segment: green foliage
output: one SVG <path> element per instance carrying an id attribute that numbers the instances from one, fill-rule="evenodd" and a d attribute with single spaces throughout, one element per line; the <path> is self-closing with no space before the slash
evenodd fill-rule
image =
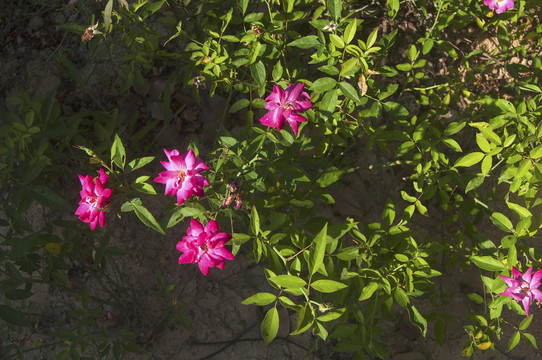
<path id="1" fill-rule="evenodd" d="M 505 307 L 524 316 L 523 308 L 514 300 L 500 295 L 506 286 L 498 275 L 509 276 L 512 268 L 539 268 L 542 257 L 535 246 L 542 219 L 538 215 L 542 177 L 542 137 L 541 43 L 536 3 L 520 1 L 514 9 L 498 15 L 491 13 L 482 1 L 388 2 L 365 4 L 336 0 L 235 1 L 183 1 L 145 0 L 134 3 L 109 0 L 103 4 L 103 23 L 99 23 L 89 45 L 89 57 L 105 51 L 118 72 L 117 95 L 123 95 L 160 69 L 168 69 L 168 80 L 160 95 L 162 115 L 141 126 L 137 113 L 128 115 L 114 108 L 102 111 L 84 110 L 65 117 L 53 94 L 33 99 L 23 92 L 8 100 L 18 110 L 5 112 L 0 127 L 0 184 L 10 190 L 2 194 L 0 266 L 6 279 L 0 287 L 0 318 L 11 326 L 28 326 L 30 317 L 11 303 L 31 297 L 32 282 L 37 278 L 75 292 L 65 275 L 69 260 L 95 257 L 93 268 L 127 252 L 108 245 L 110 233 L 93 233 L 55 215 L 72 209 L 58 184 L 62 172 L 82 167 L 83 153 L 72 151 L 75 146 L 86 153 L 92 166 L 107 168 L 117 199 L 105 210 L 120 217 L 132 211 L 143 224 L 162 235 L 188 217 L 231 224 L 233 253 L 243 252 L 262 266 L 272 290 L 251 295 L 243 304 L 269 307 L 260 326 L 266 346 L 278 335 L 280 305 L 298 314 L 293 336 L 310 330 L 322 340 L 336 339 L 335 351 L 353 353 L 355 357 L 388 357 L 380 320 L 397 321 L 400 308 L 424 337 L 431 330 L 440 344 L 446 343 L 447 299 L 435 285 L 443 271 L 476 270 L 483 284 L 467 297 L 490 311 L 466 314 L 466 342 L 461 355 L 472 356 L 474 351 L 492 349 L 503 332 L 510 333 L 509 352 L 522 340 L 536 349 L 536 339 L 526 331 L 534 314 L 517 325 L 503 321 Z M 157 150 L 156 139 L 178 113 L 172 112 L 172 90 L 175 86 L 192 94 L 197 103 L 205 96 L 223 95 L 229 104 L 223 115 L 231 114 L 240 126 L 229 127 L 220 119 L 217 142 L 206 144 L 209 184 L 202 199 L 191 199 L 179 206 L 169 203 L 158 217 L 147 200 L 158 195 L 147 167 Z M 296 137 L 286 127 L 280 131 L 262 127 L 256 120 L 265 114 L 265 98 L 275 85 L 282 88 L 303 81 L 314 107 L 307 112 Z M 79 357 L 89 343 L 84 336 L 93 332 L 89 320 L 101 312 L 85 289 L 80 291 L 82 310 L 73 314 L 86 333 L 63 330 L 57 335 L 69 345 L 58 354 L 58 358 Z M 327 215 L 343 205 L 333 190 L 351 187 L 351 176 L 370 178 L 370 216 L 360 211 L 349 218 Z M 121 341 L 103 342 L 117 359 L 125 352 L 144 351 L 128 333 Z M 87 81 L 65 52 L 54 57 L 80 88 L 87 90 Z M 34 203 L 58 212 L 39 228 L 28 220 L 28 211 Z M 476 31 L 497 39 L 498 46 L 489 50 L 460 40 Z M 224 199 L 236 195 L 244 202 L 240 211 L 221 207 Z M 90 238 L 87 249 L 74 241 L 83 233 Z M 166 312 L 182 322 L 182 310 L 168 307 Z M 417 31 L 405 31 L 401 21 L 409 18 Z M 82 31 L 82 26 L 64 24 L 67 31 Z M 235 192 L 226 185 L 238 180 L 241 190 Z M 169 298 L 168 286 L 161 285 L 161 297 Z M 422 306 L 423 299 L 430 299 L 431 307 Z M 197 154 L 199 145 L 190 145 Z"/>

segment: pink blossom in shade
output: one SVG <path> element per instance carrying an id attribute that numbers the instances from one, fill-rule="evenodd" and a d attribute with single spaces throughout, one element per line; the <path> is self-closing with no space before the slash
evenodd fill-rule
<path id="1" fill-rule="evenodd" d="M 93 231 L 99 223 L 102 228 L 105 223 L 105 211 L 103 211 L 106 205 L 109 204 L 109 199 L 112 193 L 112 189 L 104 188 L 109 176 L 101 168 L 100 170 L 98 178 L 94 179 L 89 175 L 86 176 L 78 175 L 82 188 L 80 193 L 81 199 L 79 203 L 79 206 L 75 213 L 82 222 L 90 223 L 90 227 Z"/>
<path id="2" fill-rule="evenodd" d="M 512 9 L 514 6 L 514 1 L 512 0 L 484 0 L 484 4 L 490 8 L 491 10 L 495 10 L 496 14 L 500 14 L 507 10 Z"/>
<path id="3" fill-rule="evenodd" d="M 308 119 L 300 115 L 312 107 L 313 105 L 307 93 L 303 91 L 305 83 L 299 83 L 295 85 L 289 84 L 285 91 L 276 85 L 274 85 L 272 93 L 265 99 L 267 101 L 265 108 L 270 111 L 259 120 L 264 125 L 276 128 L 279 132 L 284 126 L 288 122 L 291 126 L 296 136 L 298 132 L 298 122 L 304 122 Z"/>
<path id="4" fill-rule="evenodd" d="M 161 161 L 162 165 L 166 168 L 167 171 L 161 172 L 158 177 L 154 179 L 155 182 L 166 184 L 165 195 L 171 194 L 173 196 L 177 195 L 177 203 L 180 205 L 193 194 L 199 197 L 204 196 L 203 186 L 209 185 L 208 180 L 199 173 L 209 168 L 200 158 L 195 156 L 194 152 L 190 149 L 181 156 L 178 150 L 169 151 L 165 149 L 164 150 L 169 162 Z"/>
<path id="5" fill-rule="evenodd" d="M 538 288 L 541 284 L 542 274 L 542 270 L 540 270 L 531 275 L 532 271 L 532 266 L 523 274 L 514 267 L 512 271 L 512 276 L 511 278 L 500 275 L 503 280 L 509 287 L 502 293 L 499 295 L 511 297 L 519 303 L 521 300 L 527 316 L 529 316 L 529 307 L 533 300 L 534 299 L 542 302 L 542 291 L 538 290 Z"/>
<path id="6" fill-rule="evenodd" d="M 231 236 L 223 232 L 219 232 L 219 228 L 217 222 L 213 220 L 209 221 L 205 227 L 198 221 L 193 218 L 187 231 L 187 235 L 177 244 L 176 249 L 184 253 L 179 257 L 179 264 L 188 263 L 197 263 L 203 275 L 208 275 L 210 268 L 215 266 L 223 270 L 225 259 L 234 260 L 233 254 L 225 248 L 225 243 L 231 239 Z"/>

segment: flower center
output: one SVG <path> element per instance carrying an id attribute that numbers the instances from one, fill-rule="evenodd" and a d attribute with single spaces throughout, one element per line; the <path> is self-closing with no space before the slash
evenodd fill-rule
<path id="1" fill-rule="evenodd" d="M 521 289 L 521 293 L 525 294 L 529 293 L 530 289 L 530 287 L 528 283 L 524 282 L 523 282 L 520 287 Z"/>
<path id="2" fill-rule="evenodd" d="M 86 201 L 90 206 L 91 208 L 95 208 L 97 207 L 98 199 L 97 197 L 88 197 L 87 196 Z"/>
<path id="3" fill-rule="evenodd" d="M 293 110 L 294 108 L 293 104 L 290 102 L 286 102 L 281 106 L 283 110 Z"/>
<path id="4" fill-rule="evenodd" d="M 207 252 L 208 248 L 206 244 L 202 244 L 201 246 L 200 244 L 200 249 L 205 252 L 206 250 Z"/>
<path id="5" fill-rule="evenodd" d="M 186 173 L 182 170 L 180 170 L 177 176 L 176 185 L 178 186 L 183 182 L 186 177 Z"/>

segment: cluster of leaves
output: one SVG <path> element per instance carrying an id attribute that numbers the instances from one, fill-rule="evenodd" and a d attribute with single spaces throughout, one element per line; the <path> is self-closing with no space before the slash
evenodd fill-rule
<path id="1" fill-rule="evenodd" d="M 397 320 L 396 303 L 425 337 L 432 321 L 436 339 L 443 344 L 450 316 L 443 311 L 447 301 L 434 285 L 435 278 L 459 265 L 479 269 L 482 287 L 468 297 L 486 310 L 466 315 L 464 356 L 493 347 L 503 333 L 514 332 L 507 349 L 512 350 L 521 339 L 536 348 L 536 340 L 526 331 L 534 314 L 516 326 L 503 319 L 503 305 L 524 316 L 524 310 L 511 298 L 499 296 L 506 287 L 499 274 L 509 276 L 512 267 L 537 267 L 542 256 L 533 244 L 542 220 L 534 209 L 540 204 L 542 112 L 541 67 L 542 25 L 538 23 L 538 4 L 520 0 L 513 11 L 496 16 L 479 1 L 460 2 L 453 0 L 373 3 L 368 5 L 338 0 L 235 1 L 176 2 L 143 0 L 131 5 L 107 1 L 100 35 L 90 40 L 90 55 L 105 44 L 113 59 L 118 48 L 125 48 L 121 62 L 124 75 L 118 92 L 126 92 L 160 61 L 175 69 L 171 76 L 196 95 L 227 94 L 230 115 L 241 120 L 236 129 L 222 129 L 215 148 L 205 155 L 210 185 L 203 200 L 168 206 L 158 220 L 144 204 L 144 196 L 157 195 L 147 175 L 132 175 L 154 159 L 146 156 L 129 161 L 126 156 L 135 145 L 151 148 L 144 138 L 160 121 L 140 129 L 118 112 L 95 125 L 99 146 L 77 132 L 86 131 L 85 115 L 99 119 L 104 115 L 96 112 L 67 119 L 58 116 L 52 97 L 10 115 L 7 145 L 1 147 L 3 180 L 15 189 L 10 196 L 28 196 L 28 189 L 47 206 L 66 206 L 60 196 L 32 183 L 46 170 L 46 161 L 61 161 L 69 147 L 52 150 L 51 142 L 74 137 L 94 162 L 107 167 L 114 176 L 121 201 L 111 207 L 120 213 L 133 211 L 144 224 L 162 234 L 186 218 L 211 219 L 231 226 L 234 254 L 243 250 L 261 263 L 272 290 L 251 295 L 244 303 L 268 307 L 261 329 L 266 345 L 278 335 L 278 306 L 298 314 L 295 335 L 310 330 L 322 340 L 337 339 L 335 350 L 354 353 L 356 357 L 388 355 L 380 319 Z M 357 174 L 364 170 L 400 181 L 402 186 L 377 191 L 374 207 L 381 216 L 374 222 L 365 221 L 361 214 L 345 220 L 321 215 L 337 205 L 330 189 L 343 181 L 344 174 Z M 286 130 L 263 129 L 256 121 L 264 114 L 265 97 L 275 83 L 282 87 L 304 81 L 315 107 L 304 114 L 307 118 L 296 138 Z M 25 283 L 20 271 L 39 258 L 33 250 L 51 243 L 28 224 L 24 231 L 37 234 L 29 240 L 7 236 L 3 245 L 14 247 L 1 258 L 13 287 L 3 292 L 6 297 Z M 240 181 L 243 210 L 221 209 L 231 180 Z M 484 50 L 458 40 L 478 31 L 498 39 L 498 47 Z M 378 165 L 363 170 L 356 161 L 362 151 L 378 158 Z M 9 219 L 19 219 L 32 202 L 14 198 L 2 204 L 27 204 Z M 164 122 L 169 121 L 169 86 L 164 92 Z M 432 221 L 438 223 L 438 238 L 421 235 L 432 230 Z M 485 221 L 496 225 L 491 233 L 478 229 Z M 56 117 L 53 130 L 44 131 L 51 113 Z M 107 241 L 93 234 L 92 240 L 107 250 Z M 9 322 L 13 309 L 2 308 L 1 317 Z M 419 311 L 422 301 L 431 301 L 432 308 Z M 415 31 L 406 30 L 399 20 L 408 22 Z M 45 123 L 36 128 L 34 115 Z M 118 133 L 131 141 L 124 146 Z M 12 252 L 24 257 L 35 255 L 24 262 Z M 111 162 L 102 161 L 109 151 Z M 1 225 L 17 226 L 14 220 Z M 60 237 L 54 243 L 70 242 Z"/>

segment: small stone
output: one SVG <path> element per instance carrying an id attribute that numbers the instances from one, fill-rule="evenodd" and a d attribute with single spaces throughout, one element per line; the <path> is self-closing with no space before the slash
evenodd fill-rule
<path id="1" fill-rule="evenodd" d="M 32 18 L 31 19 L 28 24 L 29 29 L 33 31 L 37 31 L 38 30 L 42 27 L 44 22 L 42 18 L 38 16 Z"/>
<path id="2" fill-rule="evenodd" d="M 66 21 L 65 15 L 60 12 L 59 12 L 54 16 L 53 21 L 56 25 L 63 25 Z"/>

